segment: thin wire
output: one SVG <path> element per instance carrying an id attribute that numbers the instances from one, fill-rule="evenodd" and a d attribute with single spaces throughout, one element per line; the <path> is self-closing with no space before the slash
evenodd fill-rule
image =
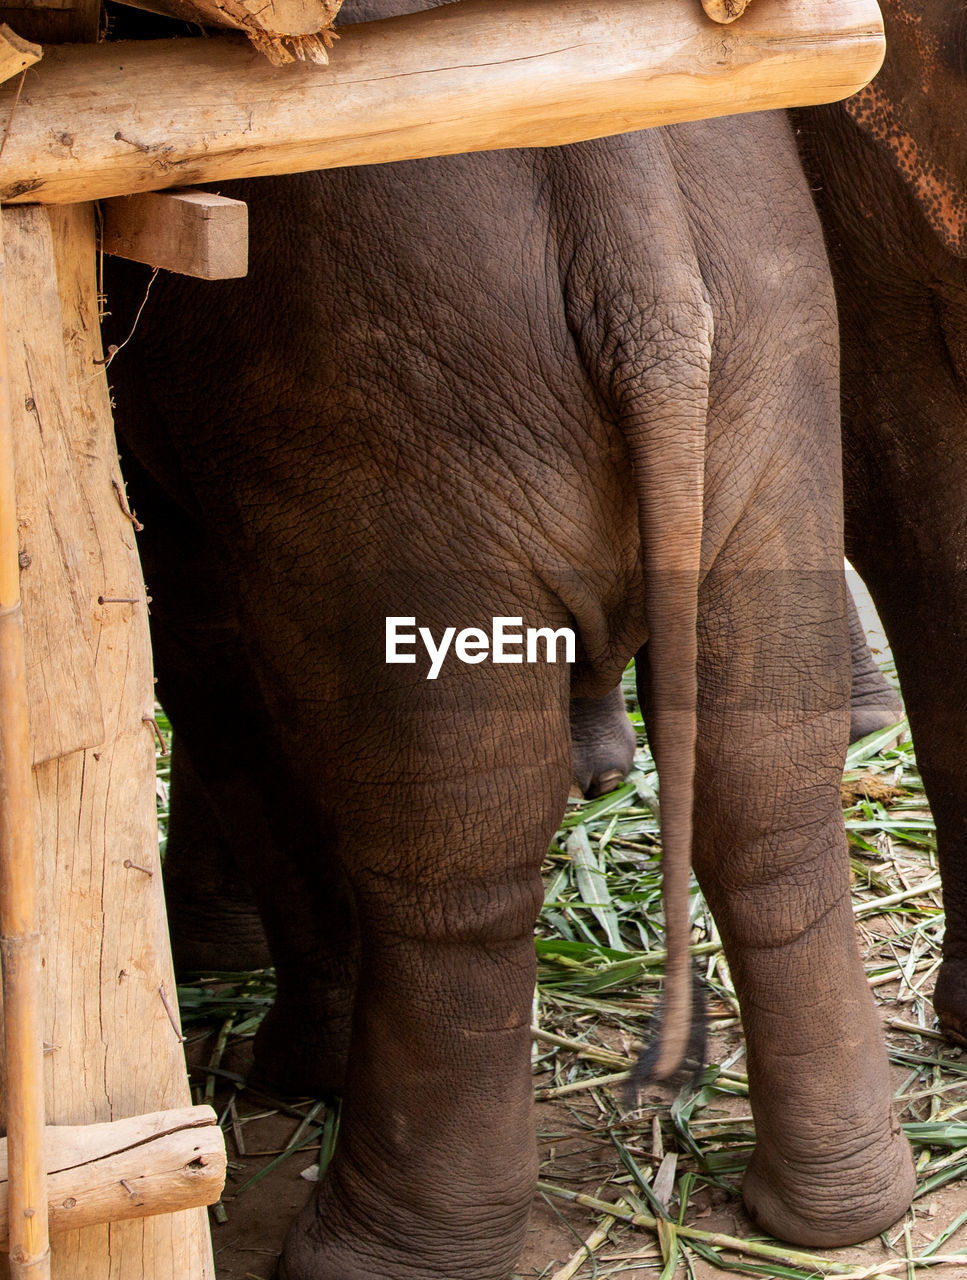
<path id="1" fill-rule="evenodd" d="M 8 138 L 24 84 L 26 73 L 29 68 L 25 67 L 20 74 L 19 80 L 9 118 L 4 133 L 2 141 L 0 141 L 0 157 L 1 157 Z"/>

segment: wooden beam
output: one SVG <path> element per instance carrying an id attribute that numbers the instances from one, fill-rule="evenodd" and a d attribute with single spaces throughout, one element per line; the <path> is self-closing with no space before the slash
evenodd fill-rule
<path id="1" fill-rule="evenodd" d="M 55 1234 L 95 1225 L 176 1212 L 211 1204 L 219 1199 L 225 1181 L 226 1161 L 224 1139 L 214 1111 L 209 1106 L 190 1106 L 111 1122 L 78 1126 L 47 1126 L 45 1133 L 50 1234 Z M 9 1232 L 7 1153 L 7 1139 L 0 1139 L 0 1248 L 6 1249 Z"/>
<path id="2" fill-rule="evenodd" d="M 43 52 L 40 46 L 22 38 L 5 23 L 0 23 L 0 82 L 6 81 L 40 60 Z"/>
<path id="3" fill-rule="evenodd" d="M 70 202 L 226 179 L 498 148 L 553 145 L 690 119 L 835 100 L 855 92 L 877 72 L 884 51 L 881 19 L 874 0 L 756 0 L 738 26 L 722 28 L 704 16 L 693 1 L 610 0 L 592 9 L 582 0 L 462 0 L 458 3 L 373 23 L 344 27 L 329 68 L 296 64 L 278 69 L 267 66 L 239 36 L 51 48 L 27 76 L 12 122 L 13 92 L 0 86 L 0 133 L 11 124 L 0 165 L 0 199 L 15 202 Z"/>
<path id="4" fill-rule="evenodd" d="M 119 197 L 102 203 L 102 247 L 107 253 L 186 275 L 209 280 L 243 277 L 248 273 L 248 211 L 244 202 L 196 190 L 187 190 Z"/>

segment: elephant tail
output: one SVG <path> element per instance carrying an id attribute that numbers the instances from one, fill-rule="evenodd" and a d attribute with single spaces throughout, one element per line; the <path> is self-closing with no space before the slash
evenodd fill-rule
<path id="1" fill-rule="evenodd" d="M 659 432 L 626 431 L 638 497 L 644 573 L 645 611 L 649 635 L 646 652 L 646 697 L 650 707 L 649 734 L 659 776 L 662 838 L 663 893 L 667 958 L 658 1037 L 638 1068 L 641 1076 L 665 1080 L 705 1047 L 696 1040 L 695 1026 L 704 1027 L 704 1011 L 696 1006 L 690 963 L 690 886 L 697 731 L 698 596 L 703 516 L 706 408 L 703 403 L 686 429 L 670 441 Z"/>

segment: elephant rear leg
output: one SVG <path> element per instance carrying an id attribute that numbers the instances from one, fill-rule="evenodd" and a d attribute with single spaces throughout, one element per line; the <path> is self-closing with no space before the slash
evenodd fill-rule
<path id="1" fill-rule="evenodd" d="M 536 1176 L 529 1028 L 535 976 L 533 928 L 542 899 L 540 864 L 566 802 L 569 775 L 565 668 L 551 678 L 538 670 L 476 667 L 443 670 L 438 680 L 410 688 L 374 687 L 371 667 L 365 705 L 353 704 L 346 723 L 332 725 L 333 741 L 352 740 L 356 769 L 346 769 L 345 754 L 329 762 L 324 792 L 335 799 L 340 854 L 351 876 L 360 934 L 359 982 L 339 1141 L 328 1175 L 287 1238 L 278 1275 L 286 1280 L 508 1280 L 521 1245 Z"/>
<path id="2" fill-rule="evenodd" d="M 743 1184 L 747 1207 L 758 1225 L 785 1240 L 808 1245 L 840 1245 L 867 1239 L 897 1221 L 913 1198 L 914 1176 L 910 1154 L 892 1109 L 892 1090 L 879 1021 L 864 973 L 855 936 L 839 790 L 848 723 L 848 655 L 842 575 L 833 570 L 813 574 L 764 570 L 713 573 L 703 588 L 702 669 L 704 673 L 700 728 L 695 861 L 699 880 L 720 930 L 742 1010 L 757 1145 Z"/>

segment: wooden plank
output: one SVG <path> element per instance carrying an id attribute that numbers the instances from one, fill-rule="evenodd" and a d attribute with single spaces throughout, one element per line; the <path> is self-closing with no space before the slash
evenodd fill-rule
<path id="1" fill-rule="evenodd" d="M 717 27 L 689 0 L 673 0 L 657 5 L 636 0 L 613 0 L 592 9 L 582 0 L 463 0 L 455 4 L 372 23 L 343 27 L 330 67 L 264 65 L 241 38 L 136 42 L 50 49 L 28 73 L 0 164 L 0 200 L 68 202 L 225 179 L 488 149 L 557 144 L 700 117 L 834 100 L 854 92 L 875 74 L 883 55 L 882 22 L 874 0 L 756 0 L 738 26 Z M 13 93 L 0 86 L 0 133 L 12 115 Z"/>
<path id="2" fill-rule="evenodd" d="M 100 744 L 104 736 L 100 696 L 95 676 L 91 612 L 96 594 L 120 595 L 111 583 L 91 584 L 89 560 L 84 547 L 84 524 L 70 447 L 70 421 L 73 407 L 62 338 L 60 301 L 42 237 L 19 236 L 8 246 L 7 341 L 12 385 L 21 390 L 12 400 L 19 535 L 20 588 L 23 600 L 28 695 L 30 710 L 32 762 L 36 764 Z"/>
<path id="3" fill-rule="evenodd" d="M 121 511 L 115 484 L 121 482 L 99 335 L 93 208 L 87 205 L 49 210 L 35 207 L 3 211 L 4 237 L 10 253 L 7 287 L 30 292 L 40 279 L 56 281 L 71 399 L 66 426 L 80 505 L 79 537 L 95 593 L 90 610 L 96 678 L 105 727 L 101 743 L 34 768 L 34 824 L 42 863 L 40 917 L 45 979 L 45 1090 L 48 1125 L 84 1125 L 191 1104 L 180 1037 L 169 1015 L 174 991 L 159 865 L 155 809 L 153 733 L 143 719 L 153 711 L 152 669 L 144 594 L 132 523 Z M 214 1280 L 206 1210 L 193 1210 L 72 1230 L 52 1238 L 52 1275 L 57 1280 Z M 30 279 L 10 280 L 14 246 L 27 238 L 36 245 Z"/>
<path id="4" fill-rule="evenodd" d="M 42 53 L 41 47 L 19 36 L 5 23 L 0 23 L 0 82 L 6 81 L 40 60 Z"/>
<path id="5" fill-rule="evenodd" d="M 212 280 L 246 276 L 248 266 L 248 211 L 244 202 L 196 190 L 188 190 L 120 197 L 102 203 L 102 248 L 108 253 L 189 276 Z"/>
<path id="6" fill-rule="evenodd" d="M 226 1162 L 224 1140 L 215 1112 L 209 1106 L 192 1106 L 99 1124 L 76 1126 L 48 1126 L 45 1131 L 46 1177 L 49 1207 L 49 1231 L 53 1234 L 111 1222 L 177 1212 L 216 1202 L 224 1185 Z M 0 1248 L 6 1249 L 9 1232 L 8 1201 L 7 1139 L 0 1138 Z"/>

